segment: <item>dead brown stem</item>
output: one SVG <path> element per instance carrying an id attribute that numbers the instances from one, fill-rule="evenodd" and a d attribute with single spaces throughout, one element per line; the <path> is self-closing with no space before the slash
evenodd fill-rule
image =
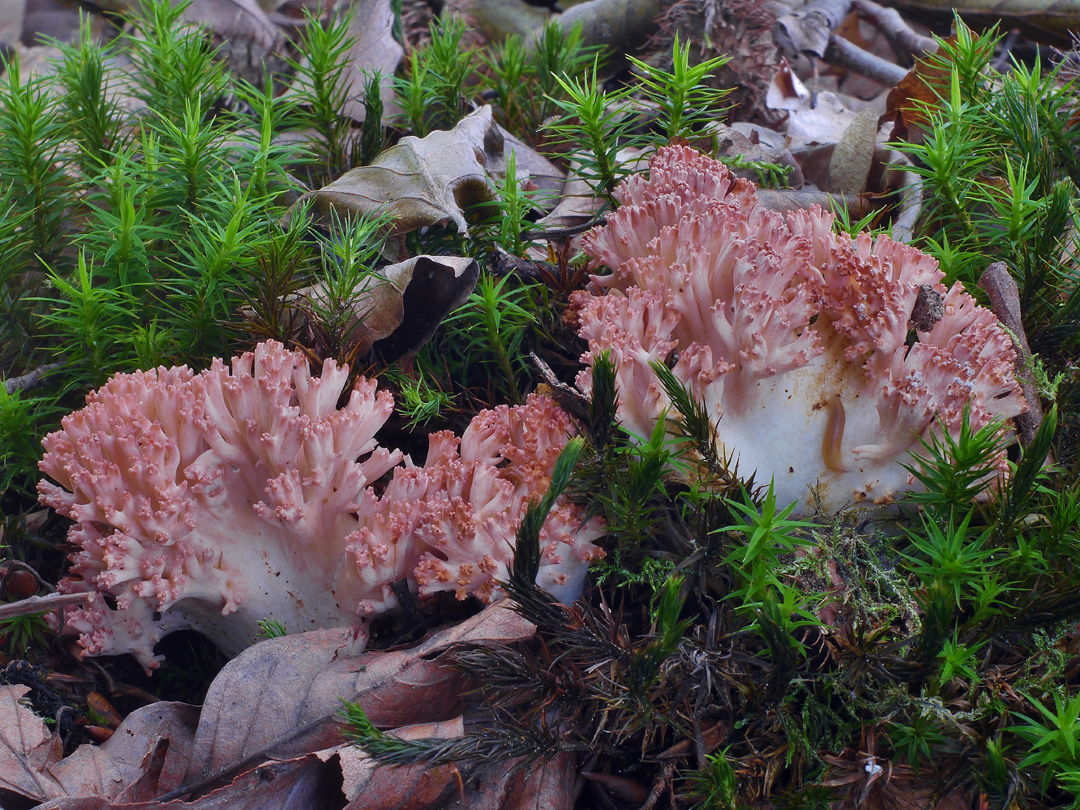
<path id="1" fill-rule="evenodd" d="M 987 292 L 992 310 L 1004 326 L 1009 330 L 1017 357 L 1017 376 L 1029 409 L 1015 418 L 1022 446 L 1029 446 L 1043 420 L 1043 412 L 1039 390 L 1029 370 L 1032 362 L 1032 356 L 1023 325 L 1017 285 L 1004 262 L 996 262 L 988 265 L 977 284 Z"/>
<path id="2" fill-rule="evenodd" d="M 859 47 L 845 38 L 832 34 L 829 39 L 829 44 L 825 56 L 826 61 L 844 66 L 853 71 L 888 86 L 894 86 L 907 75 L 908 71 L 896 64 L 875 55 Z"/>
<path id="3" fill-rule="evenodd" d="M 59 362 L 41 366 L 23 375 L 5 380 L 4 385 L 8 396 L 18 391 L 35 389 L 44 385 L 44 378 L 52 372 L 64 367 L 64 362 Z"/>

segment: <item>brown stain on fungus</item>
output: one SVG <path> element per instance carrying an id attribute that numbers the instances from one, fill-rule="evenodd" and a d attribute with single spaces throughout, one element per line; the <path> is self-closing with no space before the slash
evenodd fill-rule
<path id="1" fill-rule="evenodd" d="M 841 473 L 846 472 L 841 455 L 841 448 L 845 424 L 845 410 L 839 395 L 835 395 L 829 404 L 829 410 L 822 442 L 822 456 L 828 469 L 834 472 Z"/>

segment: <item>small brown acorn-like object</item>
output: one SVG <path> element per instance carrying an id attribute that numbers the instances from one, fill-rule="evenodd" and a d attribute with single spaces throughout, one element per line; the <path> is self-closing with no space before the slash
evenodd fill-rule
<path id="1" fill-rule="evenodd" d="M 16 601 L 27 598 L 36 594 L 39 586 L 36 578 L 32 572 L 24 569 L 17 568 L 10 563 L 0 567 L 0 583 L 2 583 L 2 594 L 12 601 Z"/>

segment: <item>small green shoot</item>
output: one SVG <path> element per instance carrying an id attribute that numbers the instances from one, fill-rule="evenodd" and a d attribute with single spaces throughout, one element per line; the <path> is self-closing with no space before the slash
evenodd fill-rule
<path id="1" fill-rule="evenodd" d="M 738 806 L 737 799 L 738 781 L 734 770 L 727 756 L 730 747 L 705 756 L 705 767 L 685 773 L 682 784 L 687 798 L 696 803 L 692 806 L 697 810 L 736 810 Z"/>
<path id="2" fill-rule="evenodd" d="M 735 515 L 739 522 L 717 530 L 717 532 L 733 532 L 743 535 L 744 543 L 735 546 L 724 561 L 731 566 L 741 586 L 728 597 L 740 597 L 745 604 L 755 602 L 762 596 L 766 585 L 778 585 L 779 581 L 774 573 L 779 566 L 779 555 L 794 552 L 798 547 L 814 545 L 813 539 L 796 534 L 795 530 L 814 526 L 810 521 L 791 520 L 790 516 L 797 506 L 796 501 L 778 511 L 773 481 L 772 480 L 759 508 L 749 493 L 744 490 L 742 503 L 727 498 L 726 505 L 742 515 Z"/>
<path id="3" fill-rule="evenodd" d="M 35 613 L 16 616 L 5 619 L 0 619 L 0 637 L 4 637 L 6 641 L 4 646 L 20 657 L 24 657 L 33 649 L 46 650 L 49 645 L 49 638 L 55 635 L 45 620 L 45 613 Z"/>
<path id="4" fill-rule="evenodd" d="M 281 638 L 289 634 L 286 628 L 278 619 L 259 619 L 258 624 L 260 629 L 259 636 L 265 639 Z"/>
<path id="5" fill-rule="evenodd" d="M 946 737 L 942 734 L 936 719 L 929 713 L 921 712 L 907 723 L 890 723 L 888 733 L 889 740 L 897 754 L 910 766 L 917 775 L 923 762 L 932 764 L 938 747 L 946 742 Z"/>
<path id="6" fill-rule="evenodd" d="M 1065 769 L 1080 766 L 1080 694 L 1065 700 L 1056 690 L 1053 694 L 1054 702 L 1054 711 L 1049 710 L 1040 702 L 1029 695 L 1025 696 L 1031 705 L 1038 709 L 1045 722 L 1021 714 L 1017 715 L 1026 725 L 1010 726 L 1008 730 L 1030 744 L 1030 752 L 1020 763 L 1021 768 L 1037 765 L 1045 768 L 1041 785 L 1043 792 L 1047 789 L 1055 773 Z"/>

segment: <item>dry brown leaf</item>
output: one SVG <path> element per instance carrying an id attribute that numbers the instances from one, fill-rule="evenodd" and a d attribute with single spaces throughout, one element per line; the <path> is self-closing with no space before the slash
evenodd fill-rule
<path id="1" fill-rule="evenodd" d="M 35 789 L 25 779 L 13 786 L 4 782 L 13 771 L 3 757 L 11 748 L 0 754 L 0 786 L 25 797 L 39 800 L 55 797 L 99 796 L 104 800 L 131 801 L 152 798 L 178 784 L 187 765 L 199 712 L 198 708 L 181 703 L 159 702 L 132 712 L 119 726 L 110 739 L 100 746 L 84 744 L 69 756 L 60 760 L 60 744 L 58 738 L 48 744 L 56 747 L 43 764 L 38 762 L 43 752 L 35 749 L 28 755 L 39 769 L 42 788 Z M 0 708 L 0 722 L 6 742 L 7 730 L 19 728 Z M 22 745 L 34 747 L 36 737 L 23 733 Z M 31 730 L 41 720 L 30 713 L 26 719 Z"/>
<path id="2" fill-rule="evenodd" d="M 815 95 L 813 105 L 803 109 L 790 111 L 786 133 L 788 137 L 788 147 L 793 152 L 800 146 L 811 144 L 834 143 L 839 142 L 856 117 L 856 113 L 847 107 L 837 95 L 831 92 L 823 91 Z"/>
<path id="3" fill-rule="evenodd" d="M 910 131 L 917 131 L 928 126 L 928 113 L 938 104 L 939 96 L 947 90 L 950 72 L 948 66 L 949 48 L 943 48 L 933 57 L 918 59 L 910 72 L 889 92 L 886 103 L 886 117 L 893 116 L 898 124 L 893 135 L 902 137 Z M 944 43 L 954 44 L 956 37 L 949 37 Z"/>
<path id="4" fill-rule="evenodd" d="M 550 762 L 537 766 L 521 760 L 494 762 L 481 766 L 471 774 L 464 797 L 449 805 L 447 810 L 570 810 L 574 805 L 574 788 L 577 771 L 576 755 L 562 752 Z"/>
<path id="5" fill-rule="evenodd" d="M 770 81 L 765 96 L 765 102 L 768 109 L 781 110 L 802 109 L 809 101 L 811 95 L 809 91 L 791 68 L 786 58 L 781 59 Z"/>
<path id="6" fill-rule="evenodd" d="M 537 226 L 546 229 L 557 229 L 573 228 L 587 223 L 595 217 L 601 205 L 601 201 L 592 195 L 591 186 L 571 172 L 563 186 L 560 200 L 551 212 L 537 221 Z"/>
<path id="7" fill-rule="evenodd" d="M 501 154 L 492 155 L 486 167 L 487 173 L 504 179 L 507 154 L 514 153 L 517 170 L 517 180 L 527 179 L 541 192 L 536 199 L 536 208 L 548 210 L 554 207 L 566 180 L 566 174 L 549 160 L 510 132 L 497 125 L 496 126 L 504 141 L 504 148 Z"/>
<path id="8" fill-rule="evenodd" d="M 200 707 L 178 702 L 161 701 L 138 709 L 128 715 L 112 737 L 101 746 L 112 758 L 121 774 L 126 787 L 117 797 L 131 800 L 148 799 L 175 788 L 180 784 L 188 766 L 200 713 Z M 147 768 L 152 764 L 158 769 L 149 780 Z"/>
<path id="9" fill-rule="evenodd" d="M 469 234 L 463 210 L 474 204 L 494 199 L 495 193 L 484 170 L 489 157 L 501 153 L 503 145 L 493 125 L 490 105 L 463 118 L 451 131 L 435 131 L 422 139 L 411 136 L 403 137 L 397 145 L 383 152 L 369 165 L 352 169 L 329 185 L 301 197 L 300 201 L 311 200 L 315 211 L 325 216 L 334 211 L 341 213 L 357 213 L 374 216 L 386 213 L 392 217 L 394 234 L 406 233 L 425 227 L 452 221 L 463 235 Z"/>
<path id="10" fill-rule="evenodd" d="M 7 793 L 40 801 L 64 795 L 64 789 L 51 772 L 51 767 L 61 760 L 62 748 L 59 736 L 51 733 L 42 719 L 34 714 L 22 700 L 31 689 L 22 685 L 0 685 L 0 799 Z"/>
<path id="11" fill-rule="evenodd" d="M 338 750 L 344 779 L 342 790 L 349 802 L 345 810 L 419 810 L 437 801 L 455 781 L 456 767 L 452 765 L 429 768 L 425 766 L 379 767 L 359 748 L 344 746 Z M 445 739 L 462 736 L 464 732 L 463 718 L 459 716 L 445 722 L 416 724 L 395 729 L 391 734 L 404 740 Z"/>
<path id="12" fill-rule="evenodd" d="M 340 769 L 335 757 L 325 759 L 314 753 L 289 760 L 265 763 L 245 771 L 229 784 L 202 797 L 189 801 L 111 801 L 102 797 L 83 797 L 58 799 L 41 806 L 37 810 L 268 810 L 331 810 L 340 806 L 339 795 Z"/>
<path id="13" fill-rule="evenodd" d="M 788 148 L 792 151 L 809 144 L 836 143 L 840 141 L 856 115 L 835 93 L 825 91 L 812 94 L 786 64 L 782 63 L 773 78 L 766 95 L 766 105 L 768 109 L 788 111 L 788 118 L 786 131 Z"/>
<path id="14" fill-rule="evenodd" d="M 71 796 L 79 796 L 92 795 L 112 798 L 118 795 L 124 787 L 123 777 L 117 765 L 103 748 L 90 744 L 84 744 L 51 768 L 50 772 L 63 787 L 64 795 Z"/>
<path id="15" fill-rule="evenodd" d="M 388 729 L 419 722 L 447 720 L 457 715 L 465 681 L 461 673 L 443 666 L 436 656 L 453 645 L 464 643 L 505 643 L 531 637 L 534 627 L 501 604 L 491 606 L 476 616 L 440 632 L 411 650 L 348 655 L 354 637 L 350 629 L 324 630 L 265 641 L 248 649 L 224 668 L 208 690 L 185 783 L 205 783 L 271 757 L 281 759 L 301 756 L 311 751 L 334 747 L 343 741 L 338 720 L 342 700 L 358 701 L 373 724 Z"/>
<path id="16" fill-rule="evenodd" d="M 867 181 L 873 160 L 876 143 L 878 115 L 871 109 L 864 109 L 858 113 L 833 151 L 828 170 L 828 183 L 822 190 L 843 194 L 859 194 L 866 190 Z"/>
<path id="17" fill-rule="evenodd" d="M 588 222 L 596 216 L 603 204 L 602 200 L 594 196 L 590 185 L 577 176 L 577 163 L 571 163 L 560 201 L 550 213 L 538 220 L 536 224 L 546 230 L 557 230 L 577 227 Z M 615 163 L 630 172 L 646 171 L 652 153 L 650 148 L 626 147 L 616 152 Z M 571 241 L 571 250 L 577 250 L 576 239 Z"/>
<path id="18" fill-rule="evenodd" d="M 530 638 L 535 629 L 503 601 L 456 625 L 442 630 L 411 650 L 352 655 L 356 640 L 351 628 L 323 630 L 261 642 L 228 664 L 211 685 L 203 710 L 183 704 L 157 703 L 132 712 L 103 746 L 84 745 L 62 761 L 60 741 L 20 700 L 29 690 L 23 686 L 0 686 L 0 794 L 47 802 L 41 810 L 253 810 L 269 807 L 308 810 L 341 806 L 342 771 L 353 752 L 345 751 L 338 717 L 342 699 L 359 701 L 370 719 L 382 728 L 397 728 L 423 722 L 438 725 L 408 729 L 401 735 L 436 736 L 460 733 L 459 705 L 465 684 L 464 676 L 439 662 L 439 654 L 458 644 L 505 644 Z M 415 798 L 441 794 L 453 776 L 453 770 L 413 773 Z M 197 788 L 203 798 L 187 798 Z"/>

